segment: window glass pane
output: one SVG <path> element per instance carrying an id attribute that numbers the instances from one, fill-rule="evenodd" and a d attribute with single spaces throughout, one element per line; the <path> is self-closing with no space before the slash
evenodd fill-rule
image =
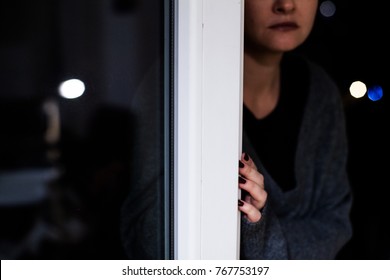
<path id="1" fill-rule="evenodd" d="M 24 1 L 2 1 L 0 8 L 1 37 L 0 42 L 0 76 L 2 87 L 0 94 L 0 125 L 2 133 L 0 151 L 0 216 L 5 225 L 0 234 L 0 258 L 5 259 L 120 259 L 148 257 L 149 253 L 158 258 L 169 258 L 170 206 L 170 174 L 166 171 L 170 162 L 170 55 L 170 27 L 171 1 L 145 0 L 48 0 Z M 151 206 L 154 210 L 152 224 L 142 223 Z M 144 232 L 148 232 L 152 247 L 138 240 Z"/>

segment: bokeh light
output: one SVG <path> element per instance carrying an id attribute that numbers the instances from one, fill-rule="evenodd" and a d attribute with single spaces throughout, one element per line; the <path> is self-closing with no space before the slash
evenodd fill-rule
<path id="1" fill-rule="evenodd" d="M 355 98 L 360 98 L 364 96 L 366 94 L 367 90 L 367 86 L 363 82 L 359 81 L 353 81 L 355 82 L 351 83 L 349 90 L 352 97 L 353 96 Z"/>
<path id="2" fill-rule="evenodd" d="M 367 94 L 369 99 L 373 101 L 377 101 L 381 99 L 383 96 L 383 90 L 381 86 L 376 85 L 369 88 Z"/>
<path id="3" fill-rule="evenodd" d="M 67 99 L 72 99 L 77 98 L 84 94 L 85 90 L 85 85 L 81 80 L 77 79 L 70 79 L 61 83 L 59 87 L 59 94 L 63 97 Z"/>
<path id="4" fill-rule="evenodd" d="M 319 10 L 322 16 L 327 17 L 331 17 L 335 14 L 336 10 L 336 8 L 335 4 L 331 1 L 325 1 L 321 3 L 319 7 Z"/>

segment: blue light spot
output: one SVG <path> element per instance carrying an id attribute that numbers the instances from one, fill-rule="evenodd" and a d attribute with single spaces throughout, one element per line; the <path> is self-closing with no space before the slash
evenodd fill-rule
<path id="1" fill-rule="evenodd" d="M 367 94 L 369 99 L 373 101 L 377 101 L 381 99 L 383 96 L 383 91 L 381 87 L 379 86 L 373 86 L 369 88 Z"/>
<path id="2" fill-rule="evenodd" d="M 325 17 L 331 17 L 335 14 L 336 10 L 336 8 L 335 4 L 331 1 L 325 1 L 321 3 L 319 9 L 320 13 Z"/>

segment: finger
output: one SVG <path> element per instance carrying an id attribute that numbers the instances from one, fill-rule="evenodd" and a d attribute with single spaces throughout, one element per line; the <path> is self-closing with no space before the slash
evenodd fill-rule
<path id="1" fill-rule="evenodd" d="M 257 170 L 257 168 L 254 162 L 251 157 L 250 157 L 248 153 L 244 152 L 241 155 L 241 161 L 242 161 L 247 164 L 251 167 Z"/>
<path id="2" fill-rule="evenodd" d="M 264 189 L 250 181 L 243 179 L 239 179 L 239 187 L 247 192 L 247 196 L 246 194 L 245 199 L 248 203 L 250 203 L 258 209 L 262 209 L 266 203 L 268 194 L 267 193 Z M 248 196 L 250 200 L 247 200 Z"/>
<path id="3" fill-rule="evenodd" d="M 240 160 L 239 163 L 239 173 L 240 175 L 248 180 L 252 181 L 256 184 L 258 185 L 262 188 L 264 188 L 264 179 L 263 175 L 254 168 L 253 168 L 248 164 Z"/>
<path id="4" fill-rule="evenodd" d="M 267 199 L 267 193 L 264 188 L 258 185 L 254 182 L 241 177 L 239 177 L 239 188 L 243 190 L 245 190 L 246 196 L 248 195 L 252 198 L 253 202 L 252 204 L 257 208 L 259 209 L 263 207 L 264 206 Z"/>
<path id="5" fill-rule="evenodd" d="M 241 200 L 239 200 L 238 203 L 238 207 L 241 212 L 245 214 L 246 218 L 251 222 L 253 223 L 258 222 L 261 218 L 262 215 L 258 209 L 257 209 L 252 205 L 251 204 Z"/>

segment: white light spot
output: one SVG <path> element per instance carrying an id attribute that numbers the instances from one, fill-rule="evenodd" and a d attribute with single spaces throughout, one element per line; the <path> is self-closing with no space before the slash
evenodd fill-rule
<path id="1" fill-rule="evenodd" d="M 71 79 L 61 83 L 59 87 L 59 94 L 63 97 L 67 99 L 72 99 L 80 97 L 84 92 L 85 90 L 85 86 L 83 82 L 81 80 L 77 79 Z"/>
<path id="2" fill-rule="evenodd" d="M 349 89 L 351 96 L 355 97 L 356 98 L 360 98 L 364 96 L 365 95 L 367 91 L 367 87 L 363 82 L 359 81 L 356 81 L 352 83 Z"/>

